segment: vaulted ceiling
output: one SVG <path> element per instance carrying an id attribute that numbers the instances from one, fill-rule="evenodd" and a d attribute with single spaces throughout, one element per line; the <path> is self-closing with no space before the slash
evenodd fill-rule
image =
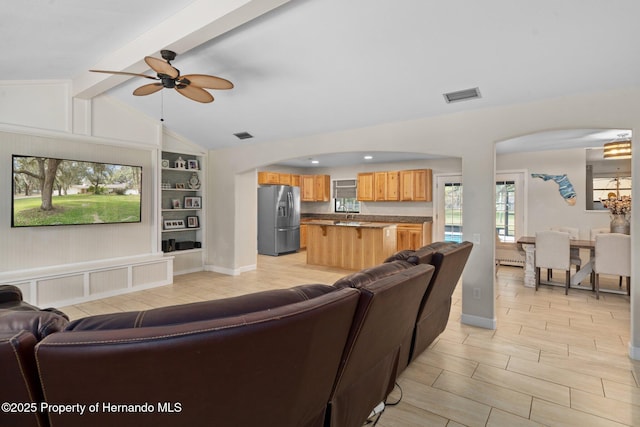
<path id="1" fill-rule="evenodd" d="M 277 140 L 481 108 L 488 108 L 574 94 L 637 86 L 640 81 L 640 58 L 638 51 L 640 2 L 629 0 L 486 0 L 407 0 L 385 1 L 357 0 L 177 0 L 88 2 L 84 0 L 34 0 L 13 2 L 0 13 L 0 36 L 3 41 L 1 80 L 72 79 L 74 95 L 86 99 L 105 93 L 158 120 L 163 118 L 165 127 L 207 148 L 212 149 Z M 154 74 L 143 61 L 144 55 L 159 56 L 159 50 L 169 48 L 179 54 L 172 64 L 184 74 L 212 74 L 231 80 L 236 87 L 229 91 L 211 91 L 217 100 L 209 104 L 196 103 L 169 89 L 144 97 L 134 97 L 132 91 L 149 80 L 90 73 L 89 68 Z M 446 104 L 443 93 L 478 87 L 482 98 L 464 102 Z M 255 138 L 240 141 L 232 134 L 247 131 Z"/>

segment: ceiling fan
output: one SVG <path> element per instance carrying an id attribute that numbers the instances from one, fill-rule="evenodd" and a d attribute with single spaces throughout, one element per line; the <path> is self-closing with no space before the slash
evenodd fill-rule
<path id="1" fill-rule="evenodd" d="M 116 71 L 96 70 L 90 70 L 88 71 L 95 72 L 142 77 L 158 81 L 159 82 L 146 84 L 134 90 L 133 95 L 140 96 L 149 95 L 165 88 L 169 89 L 173 88 L 187 98 L 203 103 L 209 103 L 214 101 L 214 97 L 207 91 L 202 88 L 221 90 L 231 89 L 234 87 L 233 83 L 223 78 L 209 75 L 199 74 L 192 74 L 181 76 L 180 71 L 172 66 L 170 62 L 175 59 L 176 53 L 169 50 L 161 50 L 161 55 L 164 60 L 158 58 L 147 56 L 144 59 L 148 66 L 157 73 L 156 77 L 143 74 Z"/>

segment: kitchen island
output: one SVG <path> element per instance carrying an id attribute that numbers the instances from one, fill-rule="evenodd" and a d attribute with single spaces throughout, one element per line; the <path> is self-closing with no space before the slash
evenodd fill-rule
<path id="1" fill-rule="evenodd" d="M 396 224 L 371 222 L 319 220 L 307 221 L 307 264 L 322 265 L 354 270 L 359 270 L 382 263 L 386 258 L 396 252 Z"/>

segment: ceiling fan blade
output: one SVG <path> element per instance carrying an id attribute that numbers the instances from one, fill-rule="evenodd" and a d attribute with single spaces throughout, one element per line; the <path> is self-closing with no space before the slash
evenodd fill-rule
<path id="1" fill-rule="evenodd" d="M 151 83 L 141 86 L 134 90 L 133 95 L 140 96 L 142 96 L 149 95 L 158 91 L 162 89 L 164 84 L 160 83 Z"/>
<path id="2" fill-rule="evenodd" d="M 201 74 L 191 74 L 180 77 L 179 81 L 188 80 L 191 85 L 196 86 L 202 88 L 215 89 L 220 90 L 231 89 L 234 87 L 233 83 L 226 79 L 214 76 Z"/>
<path id="3" fill-rule="evenodd" d="M 144 59 L 147 64 L 150 67 L 159 74 L 163 74 L 168 76 L 172 78 L 177 78 L 179 75 L 179 71 L 164 60 L 148 56 L 147 55 Z"/>
<path id="4" fill-rule="evenodd" d="M 97 70 L 88 70 L 91 72 L 106 73 L 110 74 L 123 75 L 142 77 L 155 80 L 158 80 L 158 78 L 154 76 L 151 76 L 143 74 L 126 72 L 117 71 Z"/>
<path id="5" fill-rule="evenodd" d="M 214 97 L 208 92 L 201 88 L 193 86 L 187 85 L 177 85 L 175 88 L 179 93 L 188 98 L 202 103 L 209 103 L 214 101 Z"/>

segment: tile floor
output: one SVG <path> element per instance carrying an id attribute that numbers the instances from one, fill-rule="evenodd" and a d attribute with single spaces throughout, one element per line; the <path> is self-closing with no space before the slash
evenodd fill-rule
<path id="1" fill-rule="evenodd" d="M 522 268 L 501 266 L 497 276 L 496 309 L 497 327 L 495 331 L 460 324 L 460 285 L 456 290 L 448 328 L 403 374 L 399 380 L 403 398 L 398 405 L 388 407 L 378 422 L 379 427 L 473 426 L 640 426 L 640 363 L 628 358 L 629 321 L 629 298 L 625 295 L 601 294 L 600 301 L 588 290 L 570 290 L 566 297 L 562 287 L 543 286 L 537 291 L 523 287 Z M 73 318 L 94 314 L 143 309 L 231 296 L 265 289 L 291 286 L 304 283 L 332 283 L 349 271 L 307 265 L 303 253 L 277 257 L 259 256 L 257 270 L 234 277 L 205 272 L 177 276 L 172 285 L 61 308 Z M 617 279 L 603 280 L 603 287 L 617 288 Z M 388 400 L 397 400 L 401 393 L 396 388 Z"/>

